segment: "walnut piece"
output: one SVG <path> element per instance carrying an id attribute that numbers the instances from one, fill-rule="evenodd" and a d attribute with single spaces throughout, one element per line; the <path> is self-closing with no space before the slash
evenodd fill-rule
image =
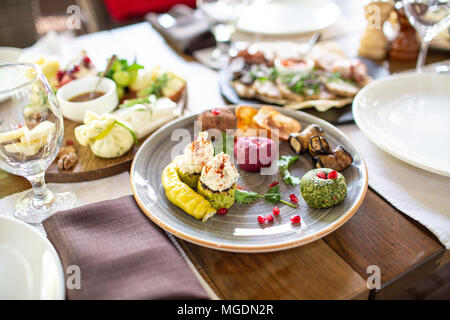
<path id="1" fill-rule="evenodd" d="M 57 156 L 57 158 L 60 158 L 65 155 L 71 153 L 76 153 L 75 147 L 72 145 L 69 146 L 61 147 L 59 152 Z"/>
<path id="2" fill-rule="evenodd" d="M 78 160 L 78 157 L 76 153 L 74 152 L 69 152 L 69 153 L 62 155 L 59 159 L 57 163 L 58 168 L 61 170 L 68 170 L 74 167 Z"/>

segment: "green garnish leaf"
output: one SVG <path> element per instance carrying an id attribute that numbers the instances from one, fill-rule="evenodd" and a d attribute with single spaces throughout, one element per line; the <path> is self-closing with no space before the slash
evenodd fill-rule
<path id="1" fill-rule="evenodd" d="M 118 120 L 117 121 L 116 119 L 115 124 L 117 124 L 123 127 L 128 130 L 131 134 L 133 138 L 135 145 L 138 145 L 139 141 L 135 133 L 132 129 L 122 122 Z"/>
<path id="2" fill-rule="evenodd" d="M 252 203 L 257 200 L 261 196 L 254 192 L 247 191 L 238 189 L 236 187 L 235 194 L 235 201 L 239 203 L 247 204 Z"/>
<path id="3" fill-rule="evenodd" d="M 275 205 L 279 202 L 283 203 L 294 208 L 298 208 L 296 206 L 281 199 L 281 194 L 279 191 L 279 186 L 278 184 L 268 189 L 267 194 L 261 195 L 254 192 L 236 189 L 235 194 L 235 198 L 236 202 L 246 204 L 252 203 L 259 198 L 263 198 L 269 203 Z"/>
<path id="4" fill-rule="evenodd" d="M 145 96 L 154 95 L 158 98 L 162 96 L 162 91 L 165 86 L 166 86 L 169 79 L 169 77 L 167 73 L 163 73 L 165 74 L 160 75 L 156 80 L 151 83 L 149 87 L 138 92 L 138 96 Z"/>
<path id="5" fill-rule="evenodd" d="M 286 155 L 288 156 L 281 156 L 279 160 L 278 161 L 278 166 L 281 176 L 283 180 L 286 184 L 289 184 L 294 186 L 300 184 L 300 182 L 301 178 L 294 176 L 289 172 L 289 168 L 293 163 L 299 159 L 299 157 L 297 156 L 292 156 Z"/>

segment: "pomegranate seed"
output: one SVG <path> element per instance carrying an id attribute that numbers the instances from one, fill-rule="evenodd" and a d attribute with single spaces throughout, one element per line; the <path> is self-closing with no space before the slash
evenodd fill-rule
<path id="1" fill-rule="evenodd" d="M 267 222 L 273 222 L 274 221 L 274 217 L 271 215 L 267 215 L 266 218 Z"/>
<path id="2" fill-rule="evenodd" d="M 271 188 L 279 184 L 279 182 L 272 182 L 269 186 L 269 188 Z"/>
<path id="3" fill-rule="evenodd" d="M 217 116 L 217 115 L 221 114 L 221 110 L 219 109 L 212 109 L 211 112 L 212 114 Z"/>
<path id="4" fill-rule="evenodd" d="M 295 203 L 298 203 L 298 198 L 293 194 L 292 194 L 289 196 L 291 201 Z"/>
<path id="5" fill-rule="evenodd" d="M 266 218 L 264 216 L 260 215 L 257 217 L 257 219 L 260 224 L 264 224 L 266 220 Z"/>
<path id="6" fill-rule="evenodd" d="M 19 124 L 18 127 L 18 128 L 22 128 L 23 126 L 23 124 Z"/>
<path id="7" fill-rule="evenodd" d="M 337 197 L 335 196 L 332 197 L 333 200 L 337 200 Z"/>
<path id="8" fill-rule="evenodd" d="M 222 215 L 228 214 L 226 213 L 228 212 L 227 208 L 222 208 L 218 210 L 217 213 L 217 214 Z"/>
<path id="9" fill-rule="evenodd" d="M 85 56 L 83 59 L 83 63 L 84 63 L 86 67 L 90 65 L 91 61 L 89 57 Z"/>
<path id="10" fill-rule="evenodd" d="M 65 74 L 65 71 L 61 70 L 60 69 L 57 73 L 57 79 L 60 83 L 62 79 Z"/>
<path id="11" fill-rule="evenodd" d="M 299 224 L 301 223 L 301 219 L 299 215 L 294 215 L 296 216 L 291 217 L 291 223 L 295 224 Z"/>
<path id="12" fill-rule="evenodd" d="M 280 210 L 276 205 L 273 209 L 273 213 L 275 216 L 279 216 L 280 212 Z"/>
<path id="13" fill-rule="evenodd" d="M 338 177 L 338 173 L 334 170 L 330 172 L 329 172 L 327 176 L 328 179 L 336 179 Z"/>
<path id="14" fill-rule="evenodd" d="M 244 190 L 244 187 L 240 186 L 241 185 L 236 185 L 236 189 L 243 190 Z"/>
<path id="15" fill-rule="evenodd" d="M 66 143 L 67 146 L 69 146 L 73 145 L 73 141 L 71 140 L 67 140 Z"/>
<path id="16" fill-rule="evenodd" d="M 317 172 L 316 176 L 319 178 L 323 179 L 327 179 L 327 177 L 325 173 L 321 171 L 320 171 L 318 172 Z"/>

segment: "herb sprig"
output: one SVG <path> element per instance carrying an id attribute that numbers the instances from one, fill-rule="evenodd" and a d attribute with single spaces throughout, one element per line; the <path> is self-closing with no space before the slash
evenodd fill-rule
<path id="1" fill-rule="evenodd" d="M 274 205 L 280 202 L 292 207 L 297 208 L 296 206 L 292 204 L 281 199 L 281 194 L 279 190 L 279 184 L 277 184 L 269 188 L 267 192 L 263 195 L 257 194 L 259 193 L 244 190 L 236 189 L 235 198 L 236 202 L 240 203 L 247 204 L 255 202 L 259 198 L 264 198 L 266 202 Z"/>
<path id="2" fill-rule="evenodd" d="M 299 157 L 297 156 L 291 156 L 287 155 L 285 156 L 281 156 L 279 160 L 278 161 L 278 165 L 279 171 L 283 180 L 286 184 L 289 184 L 294 186 L 300 184 L 300 182 L 301 178 L 294 176 L 289 172 L 289 168 L 293 163 L 299 159 Z"/>

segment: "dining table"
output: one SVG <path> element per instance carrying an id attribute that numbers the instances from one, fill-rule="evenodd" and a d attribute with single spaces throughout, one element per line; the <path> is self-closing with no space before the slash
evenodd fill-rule
<path id="1" fill-rule="evenodd" d="M 450 262 L 450 253 L 432 232 L 410 217 L 398 210 L 373 189 L 369 187 L 364 201 L 351 219 L 335 231 L 315 241 L 298 247 L 274 252 L 256 253 L 238 253 L 221 251 L 197 245 L 170 235 L 184 258 L 214 299 L 389 299 L 394 298 L 418 281 L 425 278 Z M 177 52 L 147 21 L 115 29 L 102 31 L 73 38 L 73 44 L 78 48 L 86 49 L 91 56 L 94 64 L 105 64 L 106 60 L 112 53 L 131 58 L 135 56 L 140 63 L 146 66 L 168 65 L 187 79 L 187 103 L 184 113 L 193 113 L 228 104 L 220 94 L 218 73 L 197 62 L 192 56 Z M 358 48 L 360 35 L 364 29 L 365 19 L 361 1 L 339 1 L 341 16 L 337 24 L 342 27 L 338 33 L 335 26 L 328 38 L 325 31 L 323 40 L 332 40 L 339 44 L 349 56 L 355 56 Z M 0 170 L 0 199 L 30 188 L 29 182 L 25 179 Z M 414 68 L 415 62 L 387 60 L 376 62 L 390 73 Z M 368 284 L 368 279 L 372 275 L 371 266 L 377 266 L 381 272 L 380 288 L 372 288 Z M 430 50 L 427 63 L 438 62 L 449 58 L 448 52 Z M 247 37 L 254 40 L 264 40 L 263 36 L 238 33 L 234 37 L 241 40 Z"/>

